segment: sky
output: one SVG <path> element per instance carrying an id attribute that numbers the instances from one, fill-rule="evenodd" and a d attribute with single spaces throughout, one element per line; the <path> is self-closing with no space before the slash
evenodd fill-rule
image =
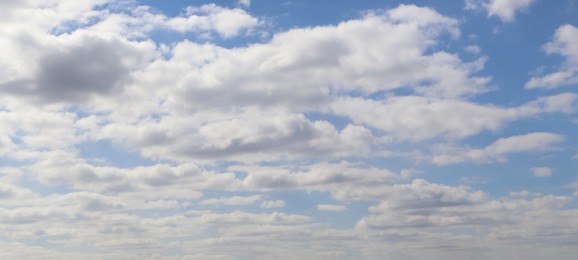
<path id="1" fill-rule="evenodd" d="M 0 0 L 0 259 L 510 259 L 576 259 L 578 245 L 578 0 L 453 0 L 449 1 L 347 0 L 221 0 L 140 0 Z"/>

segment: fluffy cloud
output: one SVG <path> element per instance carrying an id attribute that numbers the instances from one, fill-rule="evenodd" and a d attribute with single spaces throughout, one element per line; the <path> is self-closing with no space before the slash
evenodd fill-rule
<path id="1" fill-rule="evenodd" d="M 214 105 L 244 102 L 238 105 L 246 105 L 257 101 L 277 104 L 289 101 L 305 104 L 322 101 L 330 90 L 331 85 L 338 91 L 360 90 L 369 94 L 378 90 L 399 88 L 407 86 L 419 88 L 420 92 L 427 92 L 433 95 L 448 95 L 453 96 L 484 91 L 483 79 L 468 79 L 468 74 L 475 72 L 476 66 L 465 65 L 453 55 L 441 52 L 428 56 L 422 54 L 427 47 L 432 45 L 434 37 L 445 31 L 455 31 L 456 21 L 444 17 L 427 9 L 418 9 L 412 6 L 403 6 L 395 10 L 381 15 L 376 14 L 368 15 L 364 19 L 345 22 L 333 27 L 318 27 L 310 29 L 297 29 L 275 35 L 269 43 L 222 53 L 219 59 L 202 67 L 202 74 L 192 74 L 182 82 L 187 98 L 192 99 L 199 105 L 207 104 Z M 405 13 L 417 13 L 422 16 L 407 17 Z M 432 85 L 420 85 L 425 81 L 432 82 Z M 223 97 L 212 93 L 229 93 Z M 424 69 L 416 74 L 415 68 Z M 367 53 L 367 49 L 372 49 L 374 53 Z M 378 57 L 389 57 L 382 60 Z"/>
<path id="2" fill-rule="evenodd" d="M 139 125 L 117 124 L 110 124 L 104 127 L 102 131 L 96 138 L 110 138 L 126 144 L 133 149 L 140 149 L 143 155 L 154 158 L 167 158 L 180 161 L 221 159 L 244 160 L 248 161 L 271 160 L 281 157 L 297 158 L 301 157 L 325 155 L 330 156 L 361 155 L 368 150 L 373 137 L 370 131 L 362 126 L 350 125 L 341 130 L 337 130 L 333 125 L 326 121 L 311 121 L 301 114 L 267 114 L 261 111 L 255 113 L 250 111 L 244 113 L 217 114 L 211 121 L 207 122 L 210 117 L 206 117 L 201 113 L 188 117 L 166 117 L 157 122 L 153 121 L 143 122 Z M 218 120 L 219 116 L 225 117 Z"/>
<path id="3" fill-rule="evenodd" d="M 526 134 L 504 137 L 502 129 L 524 132 L 508 124 L 541 115 L 572 116 L 578 109 L 578 95 L 569 92 L 490 105 L 481 94 L 496 89 L 484 70 L 488 57 L 464 58 L 462 50 L 479 55 L 479 48 L 471 42 L 461 47 L 460 22 L 428 8 L 405 4 L 388 10 L 366 11 L 358 17 L 328 25 L 266 31 L 268 18 L 258 18 L 249 13 L 250 0 L 230 3 L 244 9 L 212 4 L 184 7 L 179 15 L 171 16 L 133 1 L 54 1 L 0 1 L 0 49 L 0 219 L 0 255 L 5 258 L 84 259 L 235 259 L 349 259 L 418 258 L 426 255 L 441 259 L 467 259 L 479 252 L 486 258 L 545 258 L 546 253 L 536 254 L 516 249 L 546 243 L 560 256 L 574 251 L 577 211 L 566 207 L 575 198 L 540 194 L 529 189 L 506 197 L 495 197 L 502 191 L 480 190 L 496 180 L 489 176 L 436 175 L 446 164 L 506 162 L 511 154 L 556 151 L 571 136 L 531 130 Z M 559 81 L 532 79 L 530 84 L 551 86 L 571 82 L 576 64 L 574 26 L 560 26 L 554 40 L 545 46 L 546 52 L 567 57 L 561 71 L 571 75 Z M 489 14 L 510 22 L 517 11 L 528 7 L 532 1 L 495 1 L 482 4 Z M 552 175 L 549 166 L 530 169 L 536 175 Z M 477 139 L 484 131 L 496 140 L 485 145 Z M 458 180 L 474 186 L 454 185 Z M 422 163 L 423 158 L 441 167 Z"/>
<path id="4" fill-rule="evenodd" d="M 433 148 L 435 154 L 432 159 L 432 162 L 439 165 L 444 165 L 458 163 L 468 160 L 480 163 L 484 163 L 496 161 L 501 162 L 507 161 L 507 155 L 513 153 L 544 151 L 553 149 L 555 145 L 563 141 L 564 137 L 556 134 L 540 132 L 502 138 L 499 139 L 482 149 L 468 149 L 460 148 L 444 145 L 438 145 Z"/>
<path id="5" fill-rule="evenodd" d="M 40 58 L 37 64 L 37 70 L 31 77 L 4 83 L 2 87 L 3 91 L 18 95 L 29 96 L 41 102 L 78 102 L 90 99 L 92 95 L 109 95 L 114 94 L 121 90 L 126 81 L 130 71 L 136 69 L 146 58 L 146 49 L 155 48 L 146 43 L 131 43 L 118 39 L 103 39 L 96 36 L 84 35 L 75 35 L 70 39 L 64 41 L 72 43 L 68 46 L 61 46 L 57 49 L 45 51 L 49 54 Z"/>
<path id="6" fill-rule="evenodd" d="M 56 1 L 45 6 L 30 2 L 17 5 L 10 5 L 10 15 L 0 28 L 0 32 L 8 36 L 0 45 L 6 51 L 0 54 L 2 71 L 0 75 L 0 91 L 32 98 L 34 102 L 70 102 L 77 103 L 91 99 L 95 95 L 117 95 L 128 83 L 133 73 L 159 55 L 156 44 L 148 40 L 133 40 L 134 37 L 144 38 L 146 34 L 156 30 L 174 30 L 180 32 L 215 32 L 225 38 L 230 38 L 258 25 L 259 21 L 241 9 L 229 9 L 212 4 L 199 7 L 189 7 L 186 11 L 186 17 L 169 18 L 151 13 L 148 7 L 140 6 L 129 6 L 135 9 L 128 13 L 112 13 L 107 10 L 92 10 L 109 2 L 107 1 L 88 1 L 78 4 L 73 1 Z M 21 19 L 21 17 L 34 17 L 34 19 Z"/>
<path id="7" fill-rule="evenodd" d="M 505 122 L 519 117 L 523 112 L 517 109 L 500 108 L 495 106 L 481 105 L 460 100 L 431 98 L 416 96 L 405 96 L 401 97 L 394 97 L 381 101 L 356 98 L 342 98 L 332 103 L 332 109 L 336 114 L 349 117 L 356 123 L 365 124 L 392 134 L 396 139 L 418 141 L 440 137 L 445 137 L 457 139 L 476 134 L 484 130 L 497 130 Z"/>
<path id="8" fill-rule="evenodd" d="M 519 219 L 529 211 L 535 211 L 559 209 L 571 200 L 567 197 L 550 195 L 528 200 L 518 200 L 506 199 L 501 201 L 489 200 L 484 192 L 476 191 L 471 191 L 469 187 L 465 186 L 454 187 L 429 183 L 423 180 L 414 180 L 411 184 L 395 185 L 383 192 L 380 203 L 376 206 L 370 207 L 370 211 L 377 214 L 361 219 L 358 223 L 358 228 L 382 229 L 387 228 L 426 228 L 443 226 L 447 227 L 477 225 L 484 226 L 505 225 Z"/>
<path id="9" fill-rule="evenodd" d="M 497 16 L 504 22 L 513 22 L 516 12 L 526 9 L 533 4 L 536 0 L 466 0 L 465 3 L 466 4 L 465 8 L 468 9 L 478 10 L 482 9 L 488 13 L 488 17 Z"/>
<path id="10" fill-rule="evenodd" d="M 230 9 L 218 6 L 214 4 L 210 4 L 199 7 L 188 7 L 186 10 L 186 17 L 173 18 L 166 21 L 166 26 L 181 32 L 194 31 L 199 31 L 201 30 L 208 31 L 215 30 L 222 38 L 229 38 L 237 36 L 243 31 L 253 28 L 259 25 L 259 20 L 241 9 Z M 245 2 L 244 4 L 248 6 L 250 3 Z"/>
<path id="11" fill-rule="evenodd" d="M 271 190 L 298 189 L 324 191 L 329 191 L 335 193 L 344 192 L 350 190 L 355 190 L 357 186 L 376 186 L 390 183 L 395 179 L 395 175 L 391 171 L 374 168 L 364 168 L 344 161 L 337 164 L 320 163 L 308 166 L 296 171 L 292 171 L 286 168 L 276 167 L 250 166 L 233 166 L 228 170 L 244 172 L 248 175 L 243 181 L 244 189 L 255 190 Z"/>
<path id="12" fill-rule="evenodd" d="M 526 89 L 545 88 L 549 89 L 567 85 L 572 85 L 578 83 L 578 28 L 570 24 L 566 24 L 559 27 L 556 31 L 553 41 L 544 46 L 544 50 L 549 54 L 555 54 L 563 56 L 565 58 L 565 62 L 560 70 L 540 77 L 532 77 L 525 85 Z"/>
<path id="13" fill-rule="evenodd" d="M 497 131 L 508 122 L 544 113 L 562 112 L 571 113 L 575 111 L 578 106 L 578 95 L 571 93 L 562 93 L 557 95 L 541 97 L 535 100 L 519 106 L 509 108 L 475 103 L 458 99 L 434 98 L 419 96 L 394 96 L 379 100 L 347 97 L 339 98 L 332 103 L 331 110 L 338 115 L 349 117 L 353 122 L 381 130 L 390 135 L 393 139 L 415 141 L 420 141 L 442 137 L 448 139 L 459 139 L 474 135 L 484 131 Z"/>

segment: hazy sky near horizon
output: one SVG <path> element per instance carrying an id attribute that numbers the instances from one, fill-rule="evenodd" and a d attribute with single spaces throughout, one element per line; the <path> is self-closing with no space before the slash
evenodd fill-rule
<path id="1" fill-rule="evenodd" d="M 126 0 L 0 0 L 0 259 L 574 259 L 578 251 L 578 0 L 515 0 L 388 1 L 304 0 L 278 1 L 262 0 L 184 1 Z"/>

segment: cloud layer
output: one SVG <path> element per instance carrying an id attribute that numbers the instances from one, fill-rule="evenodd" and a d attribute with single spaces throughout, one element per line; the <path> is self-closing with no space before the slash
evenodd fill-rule
<path id="1" fill-rule="evenodd" d="M 0 259 L 290 259 L 419 259 L 430 255 L 432 259 L 505 258 L 543 259 L 554 254 L 561 259 L 573 259 L 577 232 L 576 181 L 556 178 L 570 175 L 576 152 L 573 147 L 578 95 L 571 89 L 578 81 L 578 30 L 573 24 L 561 24 L 543 44 L 543 51 L 563 58 L 553 71 L 523 78 L 521 86 L 502 85 L 491 75 L 492 57 L 474 39 L 481 37 L 468 31 L 461 16 L 442 14 L 434 8 L 405 4 L 365 10 L 332 23 L 276 28 L 284 16 L 255 15 L 262 3 L 254 1 L 232 1 L 231 7 L 214 4 L 182 6 L 176 15 L 135 1 L 93 0 L 87 1 L 57 0 L 51 1 L 0 1 L 0 103 Z M 534 1 L 465 1 L 466 9 L 481 10 L 510 23 L 520 10 L 529 10 Z M 552 181 L 552 186 L 532 186 L 536 179 Z M 553 89 L 567 85 L 566 90 L 550 93 L 532 91 Z M 512 176 L 523 176 L 519 184 Z"/>

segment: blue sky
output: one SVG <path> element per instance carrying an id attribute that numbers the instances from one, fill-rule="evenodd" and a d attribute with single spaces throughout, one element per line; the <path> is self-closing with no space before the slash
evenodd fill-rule
<path id="1" fill-rule="evenodd" d="M 0 1 L 0 202 L 0 259 L 521 259 L 574 259 L 578 241 L 578 135 L 578 2 L 574 0 L 336 1 L 280 1 L 250 0 L 210 1 L 96 0 Z"/>

